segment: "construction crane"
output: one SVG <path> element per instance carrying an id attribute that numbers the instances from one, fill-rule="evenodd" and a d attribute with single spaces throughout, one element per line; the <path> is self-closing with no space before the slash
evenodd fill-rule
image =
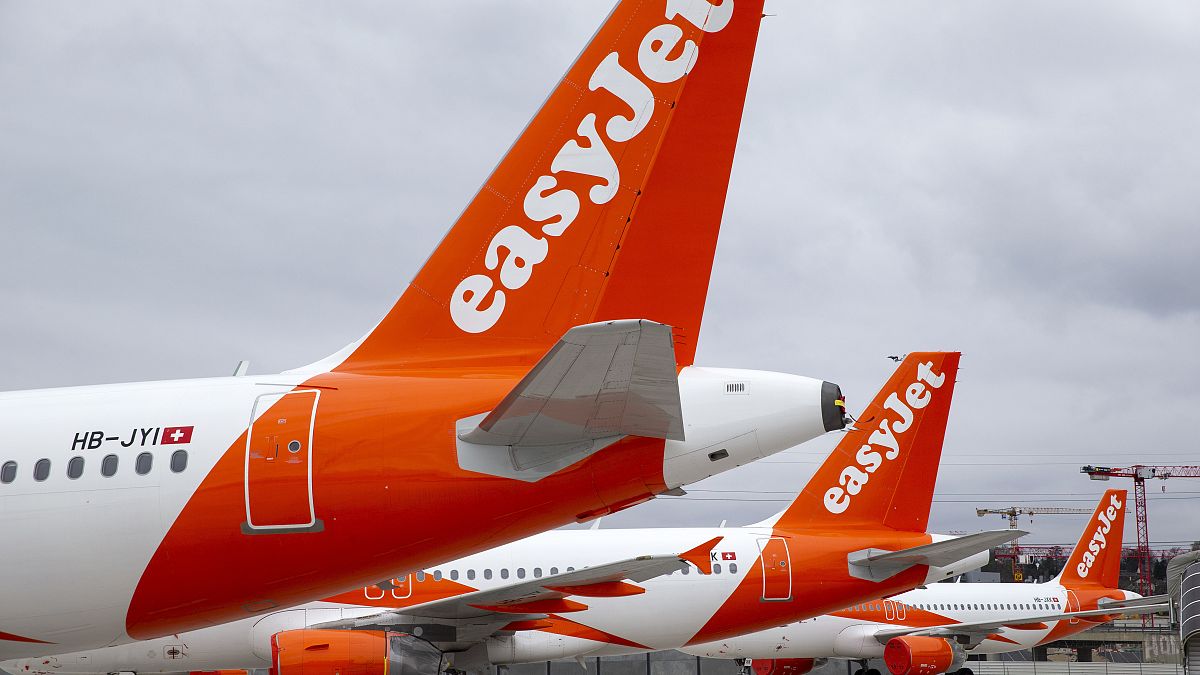
<path id="1" fill-rule="evenodd" d="M 1154 595 L 1154 592 L 1148 530 L 1145 485 L 1146 480 L 1153 479 L 1165 480 L 1169 478 L 1200 478 L 1200 466 L 1190 465 L 1167 466 L 1163 465 L 1137 465 L 1121 468 L 1088 465 L 1081 467 L 1081 473 L 1087 474 L 1091 480 L 1108 480 L 1113 477 L 1133 478 L 1134 482 L 1135 502 L 1135 516 L 1137 527 L 1139 581 L 1138 592 L 1144 596 Z M 1153 625 L 1154 621 L 1153 614 L 1143 615 L 1143 625 Z"/>
<path id="2" fill-rule="evenodd" d="M 1019 515 L 1052 514 L 1088 514 L 1093 512 L 1089 509 L 1083 509 L 1064 507 L 1022 506 L 1015 505 L 1003 508 L 976 508 L 977 516 L 982 517 L 995 514 L 1003 516 L 1008 519 L 1010 529 L 1017 529 Z M 1014 541 L 1011 546 L 1011 557 L 1012 573 L 1014 581 L 1019 582 L 1023 581 L 1023 573 L 1019 567 L 1018 559 L 1020 554 L 1018 544 Z"/>
<path id="3" fill-rule="evenodd" d="M 976 508 L 977 516 L 981 517 L 993 514 L 1007 517 L 1010 529 L 1016 529 L 1018 522 L 1018 517 L 1023 514 L 1027 515 L 1046 514 L 1090 514 L 1094 510 L 1065 507 L 1019 506 L 1015 505 L 1003 508 Z"/>

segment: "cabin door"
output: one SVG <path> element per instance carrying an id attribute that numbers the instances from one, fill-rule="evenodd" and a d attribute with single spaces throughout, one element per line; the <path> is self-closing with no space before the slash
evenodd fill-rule
<path id="1" fill-rule="evenodd" d="M 319 394 L 315 389 L 290 392 L 263 394 L 256 399 L 248 432 L 245 469 L 246 522 L 242 529 L 249 534 L 296 532 L 320 529 L 320 521 L 316 516 L 312 493 L 313 429 Z"/>

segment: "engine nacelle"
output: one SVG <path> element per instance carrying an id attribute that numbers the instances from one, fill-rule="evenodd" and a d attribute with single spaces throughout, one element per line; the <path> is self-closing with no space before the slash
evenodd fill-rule
<path id="1" fill-rule="evenodd" d="M 583 638 L 555 634 L 542 631 L 520 631 L 510 635 L 486 639 L 487 657 L 493 665 L 506 665 L 569 658 L 583 655 L 603 646 L 603 643 Z"/>
<path id="2" fill-rule="evenodd" d="M 359 630 L 325 630 L 304 629 L 285 631 L 274 634 L 271 639 L 272 653 L 271 675 L 423 675 L 440 671 L 442 653 L 426 642 L 407 634 Z"/>
<path id="3" fill-rule="evenodd" d="M 779 659 L 754 659 L 750 662 L 755 675 L 805 675 L 816 667 L 824 664 L 825 659 L 802 658 L 781 658 Z"/>
<path id="4" fill-rule="evenodd" d="M 892 675 L 931 675 L 958 670 L 967 659 L 962 646 L 942 638 L 918 636 L 904 636 L 890 639 L 884 649 L 884 661 Z"/>

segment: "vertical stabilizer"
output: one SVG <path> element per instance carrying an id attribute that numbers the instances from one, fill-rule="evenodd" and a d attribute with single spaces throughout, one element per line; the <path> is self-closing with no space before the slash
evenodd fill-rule
<path id="1" fill-rule="evenodd" d="M 824 525 L 846 528 L 858 525 L 924 532 L 927 526 L 960 354 L 956 352 L 910 353 L 801 492 L 775 523 L 777 528 L 800 529 Z"/>
<path id="2" fill-rule="evenodd" d="M 1104 493 L 1092 517 L 1087 524 L 1058 579 L 1059 583 L 1068 588 L 1089 587 L 1118 588 L 1122 549 L 1122 543 L 1127 497 L 1127 491 L 1118 489 L 1110 489 Z"/>
<path id="3" fill-rule="evenodd" d="M 679 365 L 692 363 L 762 10 L 762 0 L 622 0 L 602 25 L 390 311 L 367 337 L 337 356 L 337 371 L 381 370 L 416 359 L 505 357 L 532 362 L 573 326 L 612 319 L 648 319 L 674 327 Z"/>

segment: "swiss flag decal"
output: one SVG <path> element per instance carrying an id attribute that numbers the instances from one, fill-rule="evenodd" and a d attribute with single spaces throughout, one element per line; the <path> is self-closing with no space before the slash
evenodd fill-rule
<path id="1" fill-rule="evenodd" d="M 725 561 L 736 560 L 736 552 L 726 551 L 721 553 L 721 559 Z"/>
<path id="2" fill-rule="evenodd" d="M 194 426 L 187 426 L 185 427 L 166 427 L 163 429 L 161 445 L 174 444 L 183 444 L 191 442 Z"/>

